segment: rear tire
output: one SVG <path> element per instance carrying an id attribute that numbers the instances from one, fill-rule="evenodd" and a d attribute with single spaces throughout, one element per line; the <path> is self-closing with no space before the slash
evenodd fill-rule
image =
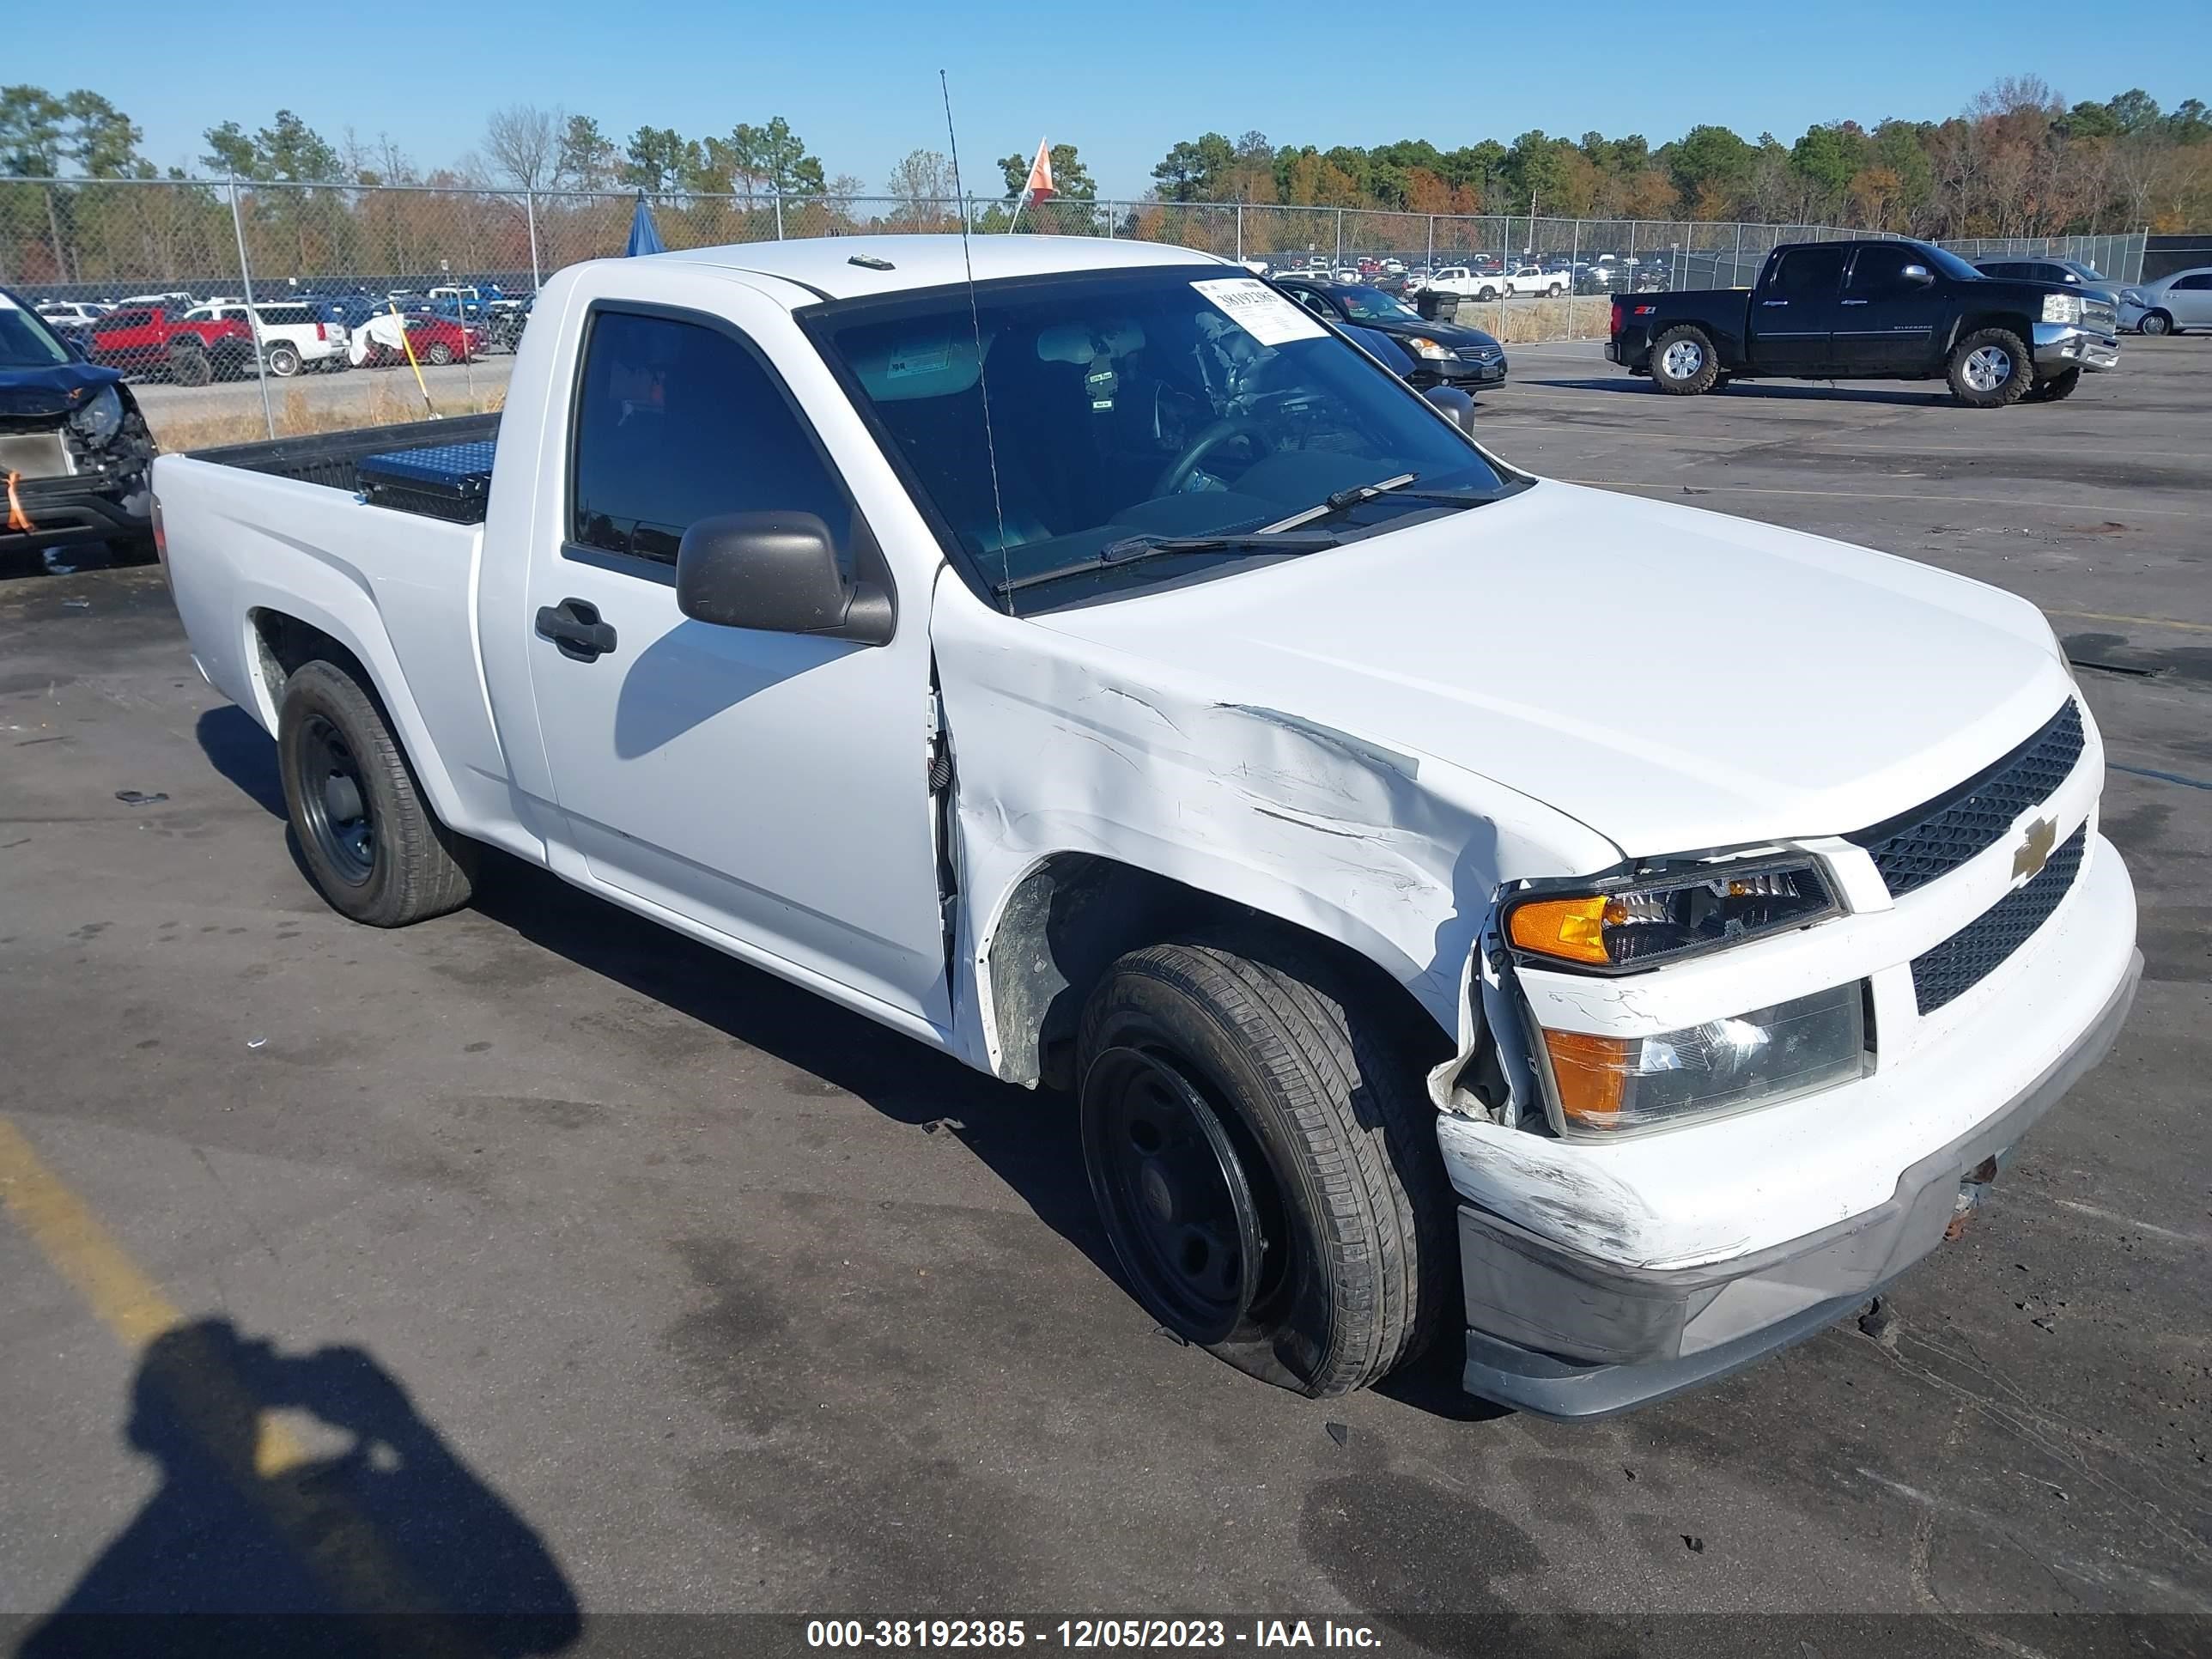
<path id="1" fill-rule="evenodd" d="M 1417 1042 L 1358 992 L 1351 975 L 1304 942 L 1245 932 L 1141 948 L 1116 961 L 1086 1003 L 1079 1042 L 1080 1120 L 1086 1165 L 1110 1240 L 1143 1304 L 1164 1326 L 1249 1376 L 1316 1398 L 1369 1386 L 1420 1350 L 1435 1332 L 1457 1282 L 1455 1202 L 1436 1143 L 1433 1110 L 1420 1086 Z"/>
<path id="2" fill-rule="evenodd" d="M 2138 325 L 2139 331 L 2146 336 L 2165 336 L 2173 331 L 2172 319 L 2163 311 L 2152 311 L 2145 314 Z"/>
<path id="3" fill-rule="evenodd" d="M 437 342 L 431 344 L 424 355 L 427 361 L 434 366 L 447 366 L 454 361 L 454 355 L 452 349 L 443 342 Z"/>
<path id="4" fill-rule="evenodd" d="M 266 362 L 269 373 L 279 378 L 290 378 L 299 374 L 302 366 L 302 360 L 297 349 L 288 343 L 280 342 L 270 345 L 266 355 Z"/>
<path id="5" fill-rule="evenodd" d="M 1947 377 L 1952 394 L 1960 404 L 1975 408 L 1999 408 L 2015 404 L 2027 395 L 2033 385 L 2033 363 L 2027 347 L 2016 333 L 2000 328 L 1978 330 L 1960 340 L 1950 353 Z"/>
<path id="6" fill-rule="evenodd" d="M 326 901 L 340 914 L 367 925 L 389 928 L 407 925 L 457 909 L 471 897 L 476 848 L 438 822 L 422 796 L 378 704 L 354 678 L 329 661 L 307 662 L 289 677 L 283 690 L 277 730 L 280 772 L 289 820 L 308 871 Z"/>
<path id="7" fill-rule="evenodd" d="M 2039 403 L 2062 401 L 2075 391 L 2082 377 L 2082 370 L 2077 367 L 2064 371 L 2051 379 L 2037 382 L 2021 401 Z"/>
<path id="8" fill-rule="evenodd" d="M 1651 343 L 1650 362 L 1652 381 L 1661 392 L 1675 396 L 1700 395 L 1712 389 L 1721 372 L 1711 338 L 1698 326 L 1685 324 L 1667 329 Z"/>
<path id="9" fill-rule="evenodd" d="M 202 387 L 210 385 L 214 378 L 213 364 L 205 349 L 196 343 L 189 345 L 179 342 L 172 343 L 168 351 L 169 377 L 175 385 L 191 387 Z"/>

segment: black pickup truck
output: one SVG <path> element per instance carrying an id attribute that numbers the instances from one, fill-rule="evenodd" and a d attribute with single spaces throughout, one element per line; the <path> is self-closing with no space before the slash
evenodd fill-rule
<path id="1" fill-rule="evenodd" d="M 2118 363 L 2118 318 L 2106 297 L 2052 283 L 1990 278 L 1944 249 L 1917 241 L 1869 240 L 1779 246 L 1771 253 L 1750 293 L 1732 289 L 1619 295 L 1613 300 L 1607 358 L 1674 395 L 1698 395 L 1736 378 L 1946 380 L 1960 402 L 1979 408 L 2062 398 L 2072 393 L 2083 371 L 2111 369 Z"/>

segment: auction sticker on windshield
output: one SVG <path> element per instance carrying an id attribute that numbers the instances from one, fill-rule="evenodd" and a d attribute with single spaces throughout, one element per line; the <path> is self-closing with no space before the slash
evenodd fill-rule
<path id="1" fill-rule="evenodd" d="M 1277 346 L 1292 340 L 1322 337 L 1326 333 L 1318 322 L 1280 294 L 1255 279 L 1248 277 L 1195 281 L 1190 285 L 1204 297 L 1264 345 Z"/>

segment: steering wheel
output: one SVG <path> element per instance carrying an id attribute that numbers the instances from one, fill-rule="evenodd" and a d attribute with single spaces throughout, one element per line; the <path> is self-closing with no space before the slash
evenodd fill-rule
<path id="1" fill-rule="evenodd" d="M 1249 438 L 1263 454 L 1273 453 L 1275 445 L 1267 430 L 1251 419 L 1232 416 L 1214 421 L 1199 431 L 1180 453 L 1161 474 L 1153 489 L 1154 497 L 1164 497 L 1182 493 L 1198 467 L 1217 449 L 1235 438 Z"/>

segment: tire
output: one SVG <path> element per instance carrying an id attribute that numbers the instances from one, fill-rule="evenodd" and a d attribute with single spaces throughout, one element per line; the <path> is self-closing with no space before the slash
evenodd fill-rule
<path id="1" fill-rule="evenodd" d="M 2026 396 L 2033 386 L 2033 363 L 2026 343 L 2014 332 L 2002 328 L 1979 329 L 1958 341 L 1949 356 L 1947 377 L 1953 396 L 1967 407 L 1994 408 L 2010 406 Z"/>
<path id="2" fill-rule="evenodd" d="M 1498 292 L 1495 288 L 1486 287 L 1480 290 L 1476 297 L 1479 303 L 1496 301 L 1499 296 Z"/>
<path id="3" fill-rule="evenodd" d="M 441 824 L 428 808 L 377 703 L 353 678 L 329 661 L 307 662 L 289 678 L 281 702 L 277 732 L 280 773 L 290 823 L 304 862 L 326 902 L 349 919 L 380 928 L 405 926 L 457 909 L 471 897 L 476 848 Z"/>
<path id="4" fill-rule="evenodd" d="M 1652 343 L 1650 357 L 1651 378 L 1656 387 L 1666 394 L 1680 396 L 1700 395 L 1712 389 L 1719 376 L 1718 360 L 1710 337 L 1700 329 L 1686 323 L 1666 330 Z"/>
<path id="5" fill-rule="evenodd" d="M 2071 395 L 2076 389 L 2082 377 L 2082 370 L 2075 367 L 2064 371 L 2049 380 L 2037 382 L 2025 395 L 2021 401 L 2040 403 L 2060 401 Z"/>
<path id="6" fill-rule="evenodd" d="M 1368 1386 L 1418 1352 L 1435 1333 L 1457 1285 L 1455 1202 L 1435 1141 L 1433 1109 L 1420 1085 L 1417 1040 L 1356 990 L 1349 975 L 1304 942 L 1245 932 L 1145 947 L 1115 961 L 1085 1005 L 1079 1042 L 1079 1114 L 1086 1166 L 1109 1236 L 1140 1302 L 1166 1328 L 1257 1379 L 1317 1398 Z M 1249 1218 L 1249 1231 L 1224 1224 L 1198 1237 L 1221 1294 L 1193 1293 L 1161 1263 L 1158 1239 L 1210 1191 L 1217 1211 Z M 1180 1099 L 1205 1132 L 1146 1154 L 1139 1116 L 1157 1098 Z M 1187 1269 L 1196 1231 L 1185 1222 L 1175 1259 Z M 1215 1252 L 1225 1237 L 1259 1246 Z M 1158 1166 L 1176 1171 L 1157 1183 L 1146 1171 Z"/>
<path id="7" fill-rule="evenodd" d="M 2139 331 L 2145 336 L 2165 336 L 2173 331 L 2171 316 L 2161 311 L 2153 311 L 2146 313 L 2138 324 Z"/>
<path id="8" fill-rule="evenodd" d="M 191 387 L 202 387 L 210 385 L 214 378 L 214 367 L 204 348 L 196 345 L 185 345 L 180 343 L 171 345 L 168 354 L 169 377 L 176 385 Z"/>
<path id="9" fill-rule="evenodd" d="M 454 361 L 454 355 L 450 346 L 441 341 L 433 343 L 423 355 L 426 361 L 435 366 L 447 366 Z"/>
<path id="10" fill-rule="evenodd" d="M 296 348 L 287 343 L 279 342 L 271 345 L 265 355 L 269 373 L 280 378 L 290 378 L 299 374 L 302 366 L 302 361 Z"/>
<path id="11" fill-rule="evenodd" d="M 1561 285 L 1555 283 L 1548 286 L 1546 291 L 1547 297 L 1556 299 L 1561 296 L 1565 290 Z"/>

